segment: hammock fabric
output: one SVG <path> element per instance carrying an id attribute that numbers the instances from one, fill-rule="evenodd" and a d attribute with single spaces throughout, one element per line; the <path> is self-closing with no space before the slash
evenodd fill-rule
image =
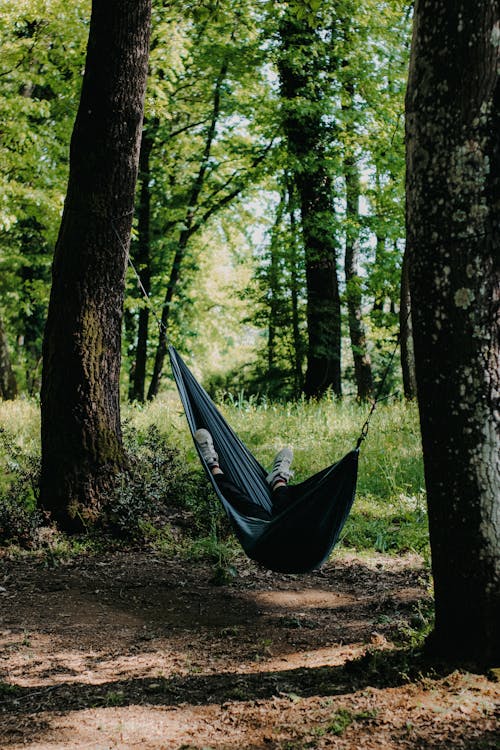
<path id="1" fill-rule="evenodd" d="M 215 490 L 223 505 L 236 535 L 247 555 L 270 570 L 285 573 L 304 573 L 319 567 L 328 557 L 339 536 L 354 500 L 356 485 L 359 447 L 347 454 L 338 462 L 316 474 L 300 484 L 290 486 L 291 500 L 284 511 L 268 520 L 258 519 L 239 513 L 219 490 L 208 467 L 202 462 Z M 213 437 L 222 470 L 232 482 L 243 490 L 251 501 L 272 513 L 271 493 L 265 478 L 267 473 L 229 426 L 205 391 L 197 381 L 173 346 L 169 346 L 169 354 L 173 373 L 185 411 L 191 433 L 202 427 L 209 430 Z"/>

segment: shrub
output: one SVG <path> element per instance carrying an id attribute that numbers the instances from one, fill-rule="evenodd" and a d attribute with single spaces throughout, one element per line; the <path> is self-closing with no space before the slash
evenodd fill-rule
<path id="1" fill-rule="evenodd" d="M 104 507 L 104 522 L 106 527 L 119 537 L 139 540 L 150 537 L 151 526 L 160 527 L 172 521 L 194 533 L 204 530 L 209 522 L 204 520 L 204 508 L 207 504 L 206 485 L 199 469 L 194 470 L 187 462 L 184 455 L 170 444 L 168 436 L 162 434 L 155 425 L 150 425 L 143 434 L 126 422 L 124 428 L 124 442 L 128 459 L 127 469 L 117 477 L 114 492 Z"/>
<path id="2" fill-rule="evenodd" d="M 2 483 L 0 487 L 0 544 L 15 544 L 24 548 L 36 547 L 38 536 L 38 531 L 43 522 L 43 515 L 37 508 L 38 489 L 40 470 L 40 456 L 27 451 L 22 451 L 15 441 L 14 436 L 4 429 L 0 427 L 0 446 L 4 459 L 4 474 Z"/>

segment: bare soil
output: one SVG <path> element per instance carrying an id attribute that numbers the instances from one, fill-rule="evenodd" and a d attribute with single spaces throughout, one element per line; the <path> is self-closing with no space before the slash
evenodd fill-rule
<path id="1" fill-rule="evenodd" d="M 271 750 L 384 748 L 493 750 L 500 747 L 499 723 L 500 691 L 493 674 L 485 675 L 425 663 L 402 642 L 428 600 L 426 574 L 418 557 L 360 559 L 338 555 L 319 572 L 303 576 L 272 574 L 241 558 L 236 564 L 237 576 L 224 586 L 213 586 L 211 566 L 178 560 L 166 560 L 153 552 L 131 551 L 60 561 L 53 567 L 32 557 L 0 560 L 0 748 L 7 750 L 29 747 L 35 750 L 132 748 L 174 750 Z"/>

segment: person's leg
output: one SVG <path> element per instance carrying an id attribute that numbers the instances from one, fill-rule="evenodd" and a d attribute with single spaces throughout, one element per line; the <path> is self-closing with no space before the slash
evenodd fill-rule
<path id="1" fill-rule="evenodd" d="M 274 486 L 272 494 L 272 503 L 273 507 L 272 509 L 273 515 L 277 515 L 283 511 L 290 503 L 292 499 L 292 488 L 287 485 L 287 483 L 281 482 Z"/>
<path id="2" fill-rule="evenodd" d="M 234 484 L 223 472 L 218 463 L 218 456 L 215 450 L 211 434 L 206 429 L 198 429 L 194 436 L 203 458 L 206 462 L 220 491 L 236 510 L 244 515 L 259 519 L 268 520 L 271 518 L 271 514 L 263 508 L 257 504 L 252 502 L 246 493 Z"/>
<path id="3" fill-rule="evenodd" d="M 217 471 L 212 470 L 215 482 L 223 495 L 231 504 L 236 510 L 244 515 L 264 520 L 270 520 L 271 514 L 258 504 L 251 501 L 248 495 L 227 478 L 227 477 L 220 469 Z"/>
<path id="4" fill-rule="evenodd" d="M 288 486 L 288 480 L 294 475 L 290 468 L 293 458 L 293 450 L 289 447 L 284 447 L 275 457 L 271 472 L 267 475 L 266 479 L 272 490 L 273 516 L 281 513 L 289 503 L 291 499 L 291 492 Z"/>
<path id="5" fill-rule="evenodd" d="M 212 437 L 207 429 L 198 429 L 194 436 L 203 458 L 207 464 L 221 492 L 236 510 L 247 516 L 268 520 L 272 517 L 265 509 L 251 501 L 247 494 L 233 483 L 223 472 L 219 465 L 218 456 L 215 450 Z M 285 447 L 276 455 L 271 472 L 267 475 L 266 480 L 271 487 L 272 495 L 272 515 L 277 515 L 283 511 L 291 499 L 291 492 L 287 481 L 294 475 L 290 468 L 293 458 L 293 452 L 291 448 Z"/>

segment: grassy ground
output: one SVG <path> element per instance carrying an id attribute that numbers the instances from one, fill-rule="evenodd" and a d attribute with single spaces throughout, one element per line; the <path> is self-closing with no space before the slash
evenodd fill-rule
<path id="1" fill-rule="evenodd" d="M 397 401 L 378 406 L 372 419 L 369 436 L 362 445 L 357 497 L 350 517 L 343 531 L 340 546 L 354 550 L 396 553 L 415 551 L 427 558 L 428 544 L 422 464 L 417 412 L 415 405 Z M 326 398 L 318 402 L 302 402 L 284 405 L 239 398 L 225 403 L 220 407 L 231 425 L 265 466 L 270 465 L 277 450 L 287 442 L 294 447 L 295 480 L 299 481 L 336 460 L 354 447 L 368 410 L 366 405 Z M 136 505 L 139 494 L 145 507 L 153 501 L 182 503 L 179 498 L 187 500 L 190 513 L 200 512 L 200 536 L 205 530 L 201 515 L 206 514 L 205 487 L 198 461 L 180 404 L 175 394 L 171 393 L 145 407 L 124 405 L 123 414 L 128 450 L 138 458 L 137 486 L 123 483 L 124 489 L 118 492 L 117 511 L 123 514 L 122 525 L 126 531 L 127 519 L 142 513 Z M 10 504 L 6 512 L 12 514 L 12 502 L 18 502 L 30 510 L 34 505 L 39 458 L 39 409 L 36 403 L 20 400 L 0 404 L 0 468 L 0 502 Z M 175 463 L 175 471 L 170 473 L 167 481 L 162 474 L 161 454 L 167 446 L 176 449 L 163 463 Z M 148 536 L 165 541 L 169 536 L 149 522 Z"/>

